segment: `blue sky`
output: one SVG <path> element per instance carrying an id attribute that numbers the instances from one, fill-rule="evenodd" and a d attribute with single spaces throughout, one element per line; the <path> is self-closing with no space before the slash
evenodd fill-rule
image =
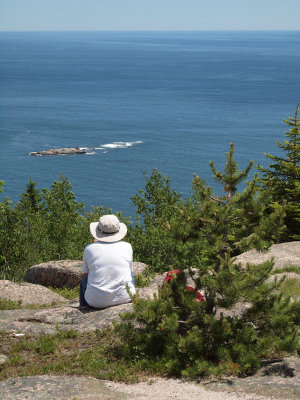
<path id="1" fill-rule="evenodd" d="M 0 0 L 0 30 L 34 31 L 45 30 L 55 31 L 78 30 L 300 30 L 300 0 Z"/>

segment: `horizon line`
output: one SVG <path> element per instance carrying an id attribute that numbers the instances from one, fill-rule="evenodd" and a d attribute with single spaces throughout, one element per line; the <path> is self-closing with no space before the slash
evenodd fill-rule
<path id="1" fill-rule="evenodd" d="M 69 29 L 63 30 L 58 29 L 56 30 L 3 30 L 0 29 L 0 32 L 7 33 L 11 32 L 12 33 L 23 33 L 27 32 L 32 33 L 44 32 L 46 33 L 55 32 L 59 33 L 60 32 L 300 32 L 300 29 L 119 29 L 121 30 L 113 29 L 97 29 L 87 30 L 89 29 L 71 30 Z"/>

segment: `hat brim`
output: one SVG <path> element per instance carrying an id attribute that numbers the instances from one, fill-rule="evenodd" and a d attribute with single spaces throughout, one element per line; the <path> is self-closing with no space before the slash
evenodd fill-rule
<path id="1" fill-rule="evenodd" d="M 103 242 L 107 242 L 110 243 L 118 241 L 124 238 L 127 233 L 127 227 L 124 223 L 120 223 L 120 228 L 118 232 L 114 233 L 104 233 L 98 229 L 98 222 L 92 222 L 94 223 L 90 223 L 90 231 L 93 237 L 98 240 Z"/>

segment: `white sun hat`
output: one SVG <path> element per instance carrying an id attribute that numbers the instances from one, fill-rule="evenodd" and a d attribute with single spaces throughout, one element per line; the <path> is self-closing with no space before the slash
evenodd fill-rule
<path id="1" fill-rule="evenodd" d="M 118 241 L 124 238 L 127 232 L 127 226 L 123 223 L 120 222 L 118 218 L 114 215 L 105 215 L 100 217 L 99 221 L 90 223 L 90 231 L 94 238 L 100 241 L 110 243 Z"/>

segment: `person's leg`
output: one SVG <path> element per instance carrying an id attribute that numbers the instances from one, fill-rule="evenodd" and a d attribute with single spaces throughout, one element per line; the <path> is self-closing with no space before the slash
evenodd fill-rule
<path id="1" fill-rule="evenodd" d="M 133 286 L 135 286 L 135 281 L 134 276 L 132 270 L 131 273 L 131 278 Z"/>
<path id="2" fill-rule="evenodd" d="M 87 278 L 84 276 L 82 276 L 82 278 L 80 286 L 79 300 L 80 306 L 88 306 L 88 304 L 85 299 L 84 295 L 86 290 L 87 284 Z"/>

